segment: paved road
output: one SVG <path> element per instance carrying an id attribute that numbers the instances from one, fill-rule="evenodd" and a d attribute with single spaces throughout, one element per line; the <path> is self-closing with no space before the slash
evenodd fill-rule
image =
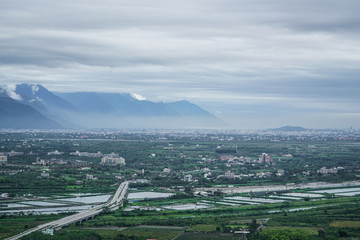
<path id="1" fill-rule="evenodd" d="M 104 204 L 110 208 L 120 207 L 119 206 L 119 205 L 125 198 L 129 184 L 129 182 L 127 181 L 125 182 L 123 182 L 118 188 L 112 199 L 108 203 Z"/>
<path id="2" fill-rule="evenodd" d="M 122 204 L 125 199 L 129 184 L 127 180 L 126 182 L 121 183 L 114 195 L 110 201 L 102 205 L 95 208 L 91 209 L 69 216 L 63 218 L 58 220 L 43 224 L 11 237 L 6 240 L 13 240 L 18 239 L 31 233 L 48 228 L 52 228 L 56 230 L 60 229 L 65 226 L 78 222 L 92 218 L 98 215 L 103 211 L 106 206 L 111 210 L 115 210 L 119 208 Z"/>

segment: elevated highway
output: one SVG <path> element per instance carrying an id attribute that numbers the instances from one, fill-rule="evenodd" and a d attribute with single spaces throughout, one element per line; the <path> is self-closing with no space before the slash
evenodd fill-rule
<path id="1" fill-rule="evenodd" d="M 121 183 L 117 190 L 111 199 L 106 203 L 100 206 L 87 210 L 81 212 L 67 217 L 44 224 L 38 226 L 16 235 L 6 239 L 9 240 L 13 240 L 18 239 L 31 233 L 34 232 L 50 228 L 55 230 L 59 230 L 68 225 L 79 222 L 85 221 L 89 219 L 93 219 L 94 217 L 98 215 L 102 212 L 107 208 L 110 210 L 115 210 L 122 206 L 127 194 L 129 183 L 130 182 L 126 181 Z"/>

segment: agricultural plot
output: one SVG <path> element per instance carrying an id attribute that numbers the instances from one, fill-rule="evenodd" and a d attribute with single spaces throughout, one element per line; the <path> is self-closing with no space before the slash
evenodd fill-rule
<path id="1" fill-rule="evenodd" d="M 186 204 L 176 205 L 162 206 L 162 208 L 170 210 L 194 210 L 210 208 L 212 206 L 207 204 L 201 203 L 197 203 L 199 204 Z"/>
<path id="2" fill-rule="evenodd" d="M 5 208 L 3 209 L 10 208 L 18 208 L 27 207 L 27 205 L 16 203 L 4 203 L 6 204 L 2 204 L 0 208 Z"/>
<path id="3" fill-rule="evenodd" d="M 279 195 L 280 196 L 276 195 L 271 195 L 268 197 L 273 198 L 288 200 L 300 200 L 303 198 L 291 196 L 287 196 Z"/>
<path id="4" fill-rule="evenodd" d="M 43 207 L 44 205 L 44 207 L 53 206 L 59 206 L 68 205 L 68 203 L 58 203 L 42 201 L 27 201 L 23 202 L 20 202 L 20 204 L 25 204 L 30 205 Z"/>
<path id="5" fill-rule="evenodd" d="M 283 195 L 293 197 L 297 197 L 304 198 L 308 197 L 313 198 L 320 198 L 325 196 L 321 194 L 309 193 L 287 193 L 285 194 L 281 194 Z"/>
<path id="6" fill-rule="evenodd" d="M 284 200 L 276 199 L 259 198 L 255 198 L 245 197 L 237 196 L 235 197 L 226 197 L 223 199 L 227 200 L 239 202 L 251 203 L 255 202 L 256 203 L 280 203 L 284 202 Z"/>
<path id="7" fill-rule="evenodd" d="M 360 228 L 360 221 L 334 221 L 329 224 L 332 227 L 343 227 L 356 228 Z"/>
<path id="8" fill-rule="evenodd" d="M 124 211 L 132 211 L 136 210 L 149 211 L 160 211 L 163 209 L 161 208 L 154 207 L 140 206 L 131 206 L 126 208 L 125 207 Z"/>
<path id="9" fill-rule="evenodd" d="M 360 191 L 360 188 L 343 188 L 339 189 L 334 189 L 320 190 L 312 191 L 310 192 L 317 193 L 328 193 L 333 194 L 333 193 L 335 194 L 340 193 L 351 192 Z"/>
<path id="10" fill-rule="evenodd" d="M 54 214 L 72 212 L 76 212 L 90 209 L 96 206 L 92 205 L 84 205 L 82 206 L 70 206 L 62 207 L 42 208 L 36 208 L 28 209 L 8 210 L 2 210 L 0 211 L 0 215 L 3 215 L 10 214 L 10 215 L 22 213 L 25 214 L 30 214 L 28 213 L 35 214 Z"/>
<path id="11" fill-rule="evenodd" d="M 173 193 L 169 193 L 153 192 L 132 192 L 128 194 L 128 198 L 129 200 L 140 199 L 147 199 L 162 198 L 166 198 L 174 195 Z"/>
<path id="12" fill-rule="evenodd" d="M 230 206 L 242 206 L 242 204 L 240 204 L 224 201 L 213 201 L 203 200 L 199 202 L 202 202 L 200 203 L 212 204 L 216 204 Z"/>
<path id="13" fill-rule="evenodd" d="M 356 191 L 358 192 L 349 192 L 337 193 L 334 195 L 339 196 L 353 196 L 360 195 L 360 191 Z"/>
<path id="14" fill-rule="evenodd" d="M 109 199 L 112 195 L 108 195 L 109 194 L 105 195 L 89 196 L 81 196 L 73 198 L 68 198 L 60 199 L 60 200 L 69 202 L 73 202 L 85 204 L 91 204 L 102 203 L 108 201 Z"/>
<path id="15" fill-rule="evenodd" d="M 45 201 L 41 200 L 34 200 L 24 201 L 13 203 L 6 203 L 1 207 L 0 214 L 6 214 L 4 215 L 13 214 L 53 214 L 71 212 L 77 212 L 89 209 L 94 207 L 101 203 L 105 202 L 109 199 L 111 195 L 97 195 L 81 194 L 77 194 L 76 193 L 77 197 L 67 198 L 63 198 L 63 196 L 58 196 Z"/>

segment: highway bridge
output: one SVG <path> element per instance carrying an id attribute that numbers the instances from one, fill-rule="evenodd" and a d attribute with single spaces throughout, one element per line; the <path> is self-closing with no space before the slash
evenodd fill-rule
<path id="1" fill-rule="evenodd" d="M 97 207 L 87 210 L 81 212 L 67 217 L 44 224 L 38 226 L 16 235 L 6 239 L 9 240 L 13 240 L 18 239 L 31 233 L 41 230 L 48 229 L 59 230 L 68 225 L 79 222 L 85 221 L 89 219 L 93 219 L 93 218 L 101 213 L 104 209 L 115 210 L 122 206 L 127 194 L 129 183 L 130 182 L 126 181 L 121 183 L 117 190 L 111 199 L 106 203 Z"/>

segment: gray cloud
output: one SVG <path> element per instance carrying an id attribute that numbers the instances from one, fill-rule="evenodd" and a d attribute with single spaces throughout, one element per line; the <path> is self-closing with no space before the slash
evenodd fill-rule
<path id="1" fill-rule="evenodd" d="M 249 0 L 245 1 L 229 0 L 168 1 L 162 0 L 123 1 L 107 0 L 73 1 L 16 0 L 2 2 L 0 9 L 0 80 L 2 84 L 25 82 L 42 83 L 52 91 L 103 91 L 136 92 L 152 100 L 165 101 L 188 99 L 217 113 L 253 116 L 281 113 L 284 117 L 297 112 L 311 115 L 315 111 L 328 113 L 332 116 L 341 109 L 347 113 L 342 115 L 344 119 L 350 115 L 352 120 L 357 119 L 359 97 L 360 46 L 359 37 L 360 17 L 358 13 L 360 2 L 356 0 L 341 1 L 329 0 L 312 1 L 306 0 L 285 1 Z M 334 127 L 340 121 L 333 117 Z"/>

